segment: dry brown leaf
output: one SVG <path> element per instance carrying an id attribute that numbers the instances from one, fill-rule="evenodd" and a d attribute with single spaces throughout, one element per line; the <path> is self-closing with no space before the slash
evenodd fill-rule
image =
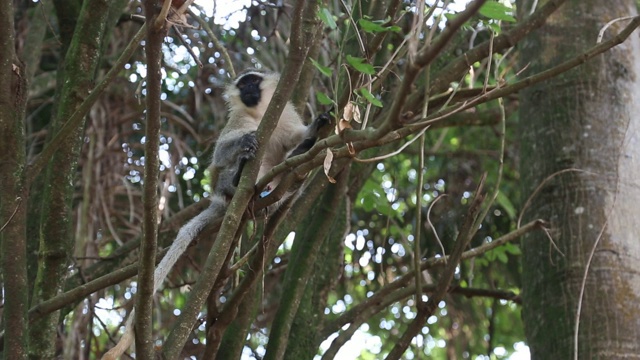
<path id="1" fill-rule="evenodd" d="M 359 123 L 361 123 L 361 116 L 359 108 L 356 104 L 354 107 L 353 114 L 353 120 Z"/>
<path id="2" fill-rule="evenodd" d="M 344 131 L 346 129 L 351 129 L 352 127 L 349 121 L 345 120 L 346 119 L 341 119 L 336 125 L 335 133 L 338 135 Z"/>
<path id="3" fill-rule="evenodd" d="M 327 177 L 328 181 L 332 183 L 336 183 L 336 180 L 329 175 L 329 171 L 331 167 L 333 158 L 333 154 L 331 150 L 327 148 L 327 153 L 323 164 L 324 172 Z"/>
<path id="4" fill-rule="evenodd" d="M 353 118 L 354 106 L 352 102 L 348 102 L 345 107 L 343 113 L 343 119 L 345 119 L 347 121 L 351 121 Z"/>
<path id="5" fill-rule="evenodd" d="M 354 147 L 352 142 L 347 142 L 346 145 L 350 154 L 350 155 L 354 156 L 356 153 L 356 151 Z"/>

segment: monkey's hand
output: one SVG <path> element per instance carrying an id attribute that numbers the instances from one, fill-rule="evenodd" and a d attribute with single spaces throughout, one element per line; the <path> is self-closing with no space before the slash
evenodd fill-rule
<path id="1" fill-rule="evenodd" d="M 307 152 L 316 142 L 318 138 L 322 138 L 326 137 L 331 130 L 330 126 L 332 122 L 333 116 L 331 113 L 334 109 L 332 107 L 330 110 L 319 115 L 314 119 L 313 123 L 308 126 L 306 138 L 295 148 L 289 153 L 288 157 L 292 157 Z"/>
<path id="2" fill-rule="evenodd" d="M 334 111 L 333 106 L 331 109 L 318 115 L 314 120 L 310 126 L 309 131 L 310 135 L 317 138 L 320 137 L 326 137 L 325 129 L 329 127 L 332 123 L 335 116 L 331 114 Z"/>
<path id="3" fill-rule="evenodd" d="M 331 114 L 334 110 L 333 106 L 331 109 L 325 112 L 320 114 L 315 120 L 316 123 L 317 121 L 317 128 L 320 129 L 331 124 L 332 123 L 333 115 Z"/>
<path id="4" fill-rule="evenodd" d="M 240 151 L 238 166 L 237 170 L 233 178 L 233 186 L 237 187 L 239 183 L 243 168 L 246 162 L 247 161 L 255 158 L 255 154 L 258 149 L 258 144 L 257 140 L 255 136 L 255 132 L 250 132 L 242 136 L 239 141 Z"/>

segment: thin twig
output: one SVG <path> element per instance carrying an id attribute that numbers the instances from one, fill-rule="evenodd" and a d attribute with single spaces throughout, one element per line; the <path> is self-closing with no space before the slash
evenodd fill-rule
<path id="1" fill-rule="evenodd" d="M 198 16 L 190 9 L 186 10 L 200 25 L 205 31 L 208 35 L 216 48 L 222 55 L 223 59 L 223 67 L 232 78 L 236 78 L 236 73 L 233 66 L 233 63 L 225 46 L 221 43 L 208 24 L 205 20 Z"/>
<path id="2" fill-rule="evenodd" d="M 635 17 L 633 16 L 625 16 L 627 17 L 622 17 L 614 19 L 610 21 L 601 28 L 598 34 L 598 35 L 596 43 L 600 43 L 602 41 L 605 31 L 613 24 L 619 21 L 627 20 L 632 19 Z"/>
<path id="3" fill-rule="evenodd" d="M 158 30 L 162 28 L 167 20 L 167 16 L 169 12 L 171 6 L 172 0 L 164 0 L 162 7 L 160 11 L 160 12 L 155 20 L 154 25 L 155 30 Z"/>
<path id="4" fill-rule="evenodd" d="M 485 197 L 483 190 L 484 183 L 486 179 L 486 173 L 484 173 L 480 179 L 465 219 L 457 236 L 450 256 L 450 260 L 445 267 L 432 294 L 425 305 L 419 308 L 416 316 L 389 353 L 385 360 L 394 360 L 399 359 L 409 346 L 411 341 L 420 330 L 427 319 L 437 308 L 438 304 L 444 297 L 450 285 L 465 249 L 478 229 L 474 227 L 480 214 Z"/>
<path id="5" fill-rule="evenodd" d="M 364 44 L 364 42 L 358 29 L 357 23 L 353 18 L 351 10 L 344 1 L 345 0 L 340 0 L 344 8 L 348 15 L 354 29 L 354 31 L 357 37 L 358 42 L 360 46 L 362 53 L 368 58 L 367 50 Z M 366 128 L 370 111 L 372 104 L 369 102 L 367 102 L 367 105 L 364 119 L 362 123 L 362 129 Z M 366 85 L 370 94 L 372 90 L 372 76 L 369 74 L 365 74 L 368 79 Z"/>
<path id="6" fill-rule="evenodd" d="M 13 212 L 9 218 L 4 225 L 0 229 L 0 233 L 5 229 L 15 216 L 22 202 L 22 198 L 21 197 L 17 197 L 16 200 L 17 203 Z"/>
<path id="7" fill-rule="evenodd" d="M 382 287 L 378 291 L 368 298 L 347 311 L 335 320 L 327 324 L 323 329 L 321 335 L 324 337 L 328 336 L 337 331 L 345 324 L 353 322 L 355 317 L 365 309 L 374 306 L 392 293 L 398 289 L 409 287 L 413 277 L 413 273 L 409 273 L 402 276 L 391 283 Z M 544 226 L 545 222 L 541 220 L 534 220 L 513 231 L 498 238 L 492 241 L 466 251 L 462 255 L 461 260 L 465 260 L 475 258 L 505 244 L 516 240 L 527 233 Z M 432 257 L 422 262 L 421 270 L 426 270 L 438 266 L 446 265 L 449 260 L 449 256 L 443 256 L 441 257 Z"/>
<path id="8" fill-rule="evenodd" d="M 419 152 L 418 179 L 417 187 L 415 231 L 413 258 L 414 262 L 415 280 L 416 296 L 415 300 L 418 311 L 424 304 L 421 294 L 422 287 L 422 283 L 421 279 L 422 273 L 420 269 L 421 259 L 421 247 L 420 249 L 422 222 L 422 198 L 424 182 L 424 161 L 425 143 L 424 136 L 420 135 L 420 148 Z"/>
<path id="9" fill-rule="evenodd" d="M 449 195 L 447 194 L 441 194 L 432 201 L 428 209 L 426 218 L 427 222 L 435 237 L 440 247 L 442 252 L 442 256 L 446 258 L 446 254 L 442 241 L 441 241 L 437 232 L 434 225 L 433 224 L 430 219 L 430 214 L 433 207 L 439 200 Z"/>
<path id="10" fill-rule="evenodd" d="M 562 174 L 570 172 L 577 172 L 584 173 L 592 175 L 600 175 L 590 171 L 574 168 L 567 168 L 569 169 L 564 169 L 551 174 L 544 179 L 536 188 L 533 192 L 527 199 L 522 209 L 518 218 L 516 226 L 520 227 L 521 222 L 524 215 L 526 211 L 532 203 L 533 199 L 542 189 L 546 184 L 548 182 L 555 177 Z"/>
<path id="11" fill-rule="evenodd" d="M 180 41 L 187 50 L 192 57 L 194 61 L 198 66 L 199 68 L 203 68 L 203 64 L 202 63 L 194 52 L 190 44 L 187 44 L 186 40 L 183 38 L 183 34 L 182 33 L 178 28 L 177 26 L 172 26 L 173 30 L 177 33 L 178 36 L 177 36 Z"/>
<path id="12" fill-rule="evenodd" d="M 424 134 L 429 127 L 429 125 L 423 129 L 412 139 L 408 141 L 404 144 L 398 149 L 390 153 L 383 155 L 378 156 L 371 158 L 363 159 L 355 157 L 353 159 L 357 162 L 366 163 L 375 162 L 389 158 L 390 158 L 399 154 L 406 148 L 418 139 L 422 139 Z"/>

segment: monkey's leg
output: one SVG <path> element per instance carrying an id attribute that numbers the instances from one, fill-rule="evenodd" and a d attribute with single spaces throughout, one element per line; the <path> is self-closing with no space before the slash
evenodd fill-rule
<path id="1" fill-rule="evenodd" d="M 255 158 L 255 154 L 258 148 L 258 144 L 257 140 L 255 136 L 255 132 L 251 132 L 241 137 L 239 141 L 239 146 L 241 150 L 237 169 L 232 181 L 233 186 L 236 187 L 238 186 L 239 182 L 244 166 L 248 160 Z"/>

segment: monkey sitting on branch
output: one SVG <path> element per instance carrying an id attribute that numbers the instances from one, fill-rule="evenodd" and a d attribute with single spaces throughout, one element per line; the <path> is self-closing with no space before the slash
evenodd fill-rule
<path id="1" fill-rule="evenodd" d="M 280 77 L 278 73 L 253 70 L 249 70 L 242 73 L 226 88 L 225 93 L 228 109 L 228 121 L 221 133 L 214 150 L 209 170 L 212 177 L 213 192 L 210 206 L 192 219 L 180 229 L 175 240 L 156 268 L 154 274 L 154 292 L 158 290 L 171 269 L 186 250 L 189 245 L 206 226 L 220 220 L 224 217 L 228 204 L 235 193 L 245 162 L 254 158 L 258 147 L 255 133 L 272 98 Z M 307 152 L 316 142 L 319 130 L 330 123 L 331 119 L 329 113 L 322 113 L 307 127 L 289 100 L 285 106 L 276 127 L 267 143 L 264 156 L 259 169 L 258 179 L 289 157 Z M 134 311 L 129 314 L 124 333 L 120 341 L 101 358 L 105 360 L 114 360 L 121 356 L 134 342 L 134 330 L 133 325 Z M 275 188 L 282 177 L 278 176 L 266 187 L 264 194 Z"/>

